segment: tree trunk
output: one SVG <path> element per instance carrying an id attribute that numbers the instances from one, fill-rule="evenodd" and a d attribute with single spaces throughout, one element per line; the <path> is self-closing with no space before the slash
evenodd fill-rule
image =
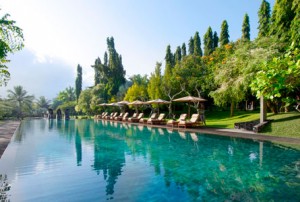
<path id="1" fill-rule="evenodd" d="M 266 112 L 266 103 L 263 96 L 261 96 L 260 99 L 260 123 L 262 123 L 266 121 L 266 115 L 267 117 Z"/>
<path id="2" fill-rule="evenodd" d="M 169 118 L 173 118 L 172 111 L 172 104 L 170 103 L 168 107 L 169 113 Z"/>
<path id="3" fill-rule="evenodd" d="M 233 102 L 231 103 L 230 112 L 230 117 L 233 117 L 234 115 L 234 109 L 235 103 Z"/>
<path id="4" fill-rule="evenodd" d="M 267 105 L 270 110 L 273 112 L 271 113 L 278 114 L 278 110 L 276 104 L 274 102 L 268 101 L 267 100 Z"/>

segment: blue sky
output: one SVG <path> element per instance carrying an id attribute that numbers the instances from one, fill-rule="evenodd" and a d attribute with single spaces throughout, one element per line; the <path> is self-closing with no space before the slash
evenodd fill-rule
<path id="1" fill-rule="evenodd" d="M 42 96 L 52 99 L 62 90 L 69 86 L 74 86 L 75 80 L 77 63 L 83 67 L 83 88 L 93 84 L 93 70 L 91 66 L 98 56 L 102 59 L 107 48 L 106 43 L 106 37 L 114 36 L 116 49 L 122 56 L 127 78 L 135 74 L 149 74 L 154 70 L 156 62 L 163 62 L 167 45 L 171 45 L 173 53 L 177 46 L 181 46 L 183 42 L 187 44 L 190 37 L 198 31 L 202 40 L 209 26 L 219 34 L 222 21 L 228 20 L 230 40 L 234 41 L 240 38 L 243 18 L 246 12 L 250 16 L 251 39 L 257 38 L 258 19 L 257 12 L 262 0 L 192 0 L 188 1 L 170 0 L 60 0 L 0 0 L 0 14 L 9 13 L 12 19 L 16 21 L 18 26 L 22 28 L 25 38 L 25 47 L 22 51 L 10 56 L 11 62 L 8 66 L 11 73 L 11 79 L 7 87 L 0 87 L 1 98 L 6 96 L 6 91 L 16 85 L 23 85 L 29 94 L 33 94 L 37 97 Z M 269 0 L 272 9 L 275 0 Z"/>

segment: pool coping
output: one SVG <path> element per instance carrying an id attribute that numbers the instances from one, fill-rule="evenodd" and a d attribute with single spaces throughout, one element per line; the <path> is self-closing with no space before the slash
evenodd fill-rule
<path id="1" fill-rule="evenodd" d="M 19 126 L 20 126 L 21 122 L 22 121 L 2 121 L 4 122 L 0 124 L 0 160 L 2 156 L 2 155 L 10 142 L 12 137 Z"/>

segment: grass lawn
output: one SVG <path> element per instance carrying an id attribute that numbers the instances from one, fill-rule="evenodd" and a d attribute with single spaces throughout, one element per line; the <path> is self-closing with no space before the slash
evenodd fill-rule
<path id="1" fill-rule="evenodd" d="M 291 112 L 287 113 L 282 113 L 275 115 L 274 114 L 268 115 L 268 119 L 273 119 L 273 121 L 263 129 L 262 133 L 265 134 L 288 137 L 295 137 L 300 138 L 300 113 L 298 112 Z"/>
<path id="2" fill-rule="evenodd" d="M 295 111 L 294 112 L 275 114 L 277 115 L 271 114 L 267 114 L 267 119 L 272 119 L 273 121 L 263 129 L 262 134 L 275 136 L 294 137 L 300 138 L 300 113 Z M 210 112 L 206 114 L 206 120 L 207 126 L 211 127 L 220 128 L 234 128 L 234 123 L 239 122 L 251 121 L 254 120 L 259 119 L 259 111 L 255 111 L 251 112 L 247 111 L 239 111 L 235 112 L 235 117 L 229 117 L 230 111 L 220 111 L 218 112 Z"/>
<path id="3" fill-rule="evenodd" d="M 230 117 L 230 112 L 228 111 L 213 111 L 215 112 L 210 112 L 206 113 L 206 123 L 208 127 L 221 128 L 234 128 L 234 123 L 239 122 L 243 122 L 255 120 L 259 119 L 259 111 L 235 111 L 234 116 L 232 117 Z"/>

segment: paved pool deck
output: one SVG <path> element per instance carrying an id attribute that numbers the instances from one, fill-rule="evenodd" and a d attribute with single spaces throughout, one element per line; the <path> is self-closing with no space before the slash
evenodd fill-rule
<path id="1" fill-rule="evenodd" d="M 236 129 L 225 129 L 205 127 L 193 128 L 186 128 L 169 127 L 162 125 L 151 125 L 151 127 L 156 127 L 165 128 L 168 130 L 176 130 L 186 132 L 194 132 L 206 134 L 212 134 L 216 135 L 234 137 L 239 138 L 250 139 L 260 141 L 268 141 L 282 143 L 293 144 L 300 145 L 300 138 L 283 137 L 279 137 L 259 134 L 249 131 L 242 130 Z M 5 121 L 0 123 L 0 159 L 4 152 L 11 139 L 11 138 L 21 123 L 20 121 Z M 146 125 L 148 124 L 130 123 L 127 122 L 127 124 L 142 125 Z"/>
<path id="2" fill-rule="evenodd" d="M 2 155 L 4 152 L 11 139 L 11 138 L 19 126 L 21 122 L 19 121 L 4 121 L 0 123 L 0 157 L 1 159 Z"/>

